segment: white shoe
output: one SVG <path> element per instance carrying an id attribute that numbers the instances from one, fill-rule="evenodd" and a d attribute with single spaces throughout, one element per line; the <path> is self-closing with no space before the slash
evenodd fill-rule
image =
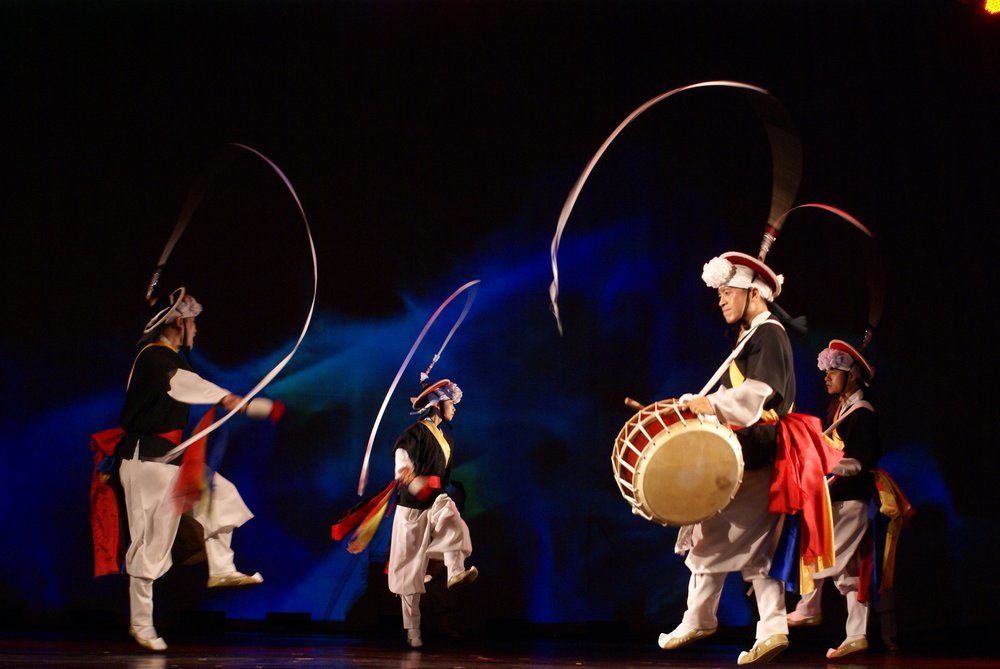
<path id="1" fill-rule="evenodd" d="M 262 576 L 258 571 L 251 575 L 247 575 L 237 571 L 230 574 L 218 576 L 209 576 L 207 583 L 207 588 L 230 587 L 247 587 L 261 584 L 264 581 Z"/>
<path id="2" fill-rule="evenodd" d="M 423 645 L 419 629 L 407 629 L 407 644 L 412 648 L 419 648 Z"/>
<path id="3" fill-rule="evenodd" d="M 447 586 L 449 590 L 464 586 L 473 583 L 478 577 L 478 569 L 474 566 L 456 574 L 448 579 Z"/>
<path id="4" fill-rule="evenodd" d="M 769 662 L 776 656 L 789 647 L 787 635 L 783 634 L 776 634 L 763 639 L 757 640 L 750 651 L 741 652 L 738 657 L 738 665 L 761 664 Z"/>
<path id="5" fill-rule="evenodd" d="M 163 638 L 159 637 L 154 627 L 141 627 L 131 626 L 129 632 L 132 637 L 142 646 L 152 651 L 163 651 L 167 649 L 167 645 Z"/>
<path id="6" fill-rule="evenodd" d="M 681 648 L 697 640 L 710 636 L 715 633 L 717 628 L 708 628 L 706 629 L 695 629 L 679 634 L 677 629 L 668 634 L 666 633 L 661 633 L 658 638 L 658 644 L 661 649 L 668 650 L 673 650 Z"/>
<path id="7" fill-rule="evenodd" d="M 826 656 L 829 659 L 835 659 L 863 651 L 868 649 L 869 645 L 865 636 L 861 636 L 852 640 L 845 640 L 837 649 L 828 649 Z"/>

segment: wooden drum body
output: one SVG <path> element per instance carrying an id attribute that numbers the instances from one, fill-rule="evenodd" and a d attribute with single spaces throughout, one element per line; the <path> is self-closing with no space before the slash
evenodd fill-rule
<path id="1" fill-rule="evenodd" d="M 621 428 L 612 451 L 612 471 L 621 494 L 632 507 L 634 513 L 661 525 L 678 526 L 691 524 L 707 519 L 725 508 L 736 494 L 742 480 L 744 467 L 740 445 L 732 430 L 718 422 L 714 416 L 699 416 L 672 402 L 660 401 L 642 408 Z"/>

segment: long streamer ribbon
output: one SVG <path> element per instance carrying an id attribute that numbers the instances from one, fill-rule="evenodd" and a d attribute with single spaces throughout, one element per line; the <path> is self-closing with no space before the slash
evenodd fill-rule
<path id="1" fill-rule="evenodd" d="M 449 332 L 442 345 L 432 360 L 431 364 L 424 373 L 428 374 L 438 360 L 452 337 L 467 315 L 475 298 L 480 280 L 476 279 L 464 284 L 452 293 L 432 314 L 413 343 L 397 372 L 383 400 L 377 415 L 367 443 L 358 486 L 358 495 L 362 496 L 366 487 L 369 471 L 370 457 L 377 432 L 388 404 L 404 372 L 420 344 L 435 321 L 448 305 L 464 292 L 469 291 L 464 308 Z"/>
<path id="2" fill-rule="evenodd" d="M 156 302 L 155 292 L 163 271 L 176 244 L 185 231 L 192 217 L 205 193 L 218 174 L 235 159 L 239 152 L 231 150 L 235 145 L 226 145 L 225 150 L 219 152 L 205 167 L 192 185 L 184 202 L 176 224 L 161 254 L 148 285 L 146 295 L 146 300 L 151 306 Z"/>
<path id="3" fill-rule="evenodd" d="M 467 296 L 463 309 L 458 318 L 455 322 L 438 350 L 433 357 L 429 365 L 422 373 L 421 380 L 429 378 L 430 372 L 439 360 L 441 355 L 445 349 L 455 333 L 464 321 L 470 310 L 478 290 L 478 285 L 473 285 Z M 472 283 L 478 284 L 479 279 Z"/>
<path id="4" fill-rule="evenodd" d="M 291 350 L 248 392 L 234 408 L 207 427 L 196 432 L 186 440 L 156 461 L 168 462 L 200 439 L 215 431 L 241 410 L 281 372 L 298 350 L 309 328 L 315 310 L 318 288 L 318 266 L 316 252 L 310 225 L 299 197 L 289 179 L 277 165 L 261 152 L 244 144 L 235 143 L 231 145 L 261 159 L 277 174 L 294 200 L 304 225 L 311 256 L 313 274 L 312 295 L 306 317 L 297 339 Z M 160 269 L 179 238 L 180 234 L 176 227 L 161 258 Z M 178 224 L 181 233 L 190 218 L 193 208 L 185 218 L 184 213 L 187 209 L 187 203 Z"/>
<path id="5" fill-rule="evenodd" d="M 342 515 L 331 527 L 331 538 L 338 542 L 350 534 L 381 505 L 387 503 L 388 499 L 395 491 L 399 484 L 395 479 L 381 490 L 370 497 L 360 502 Z"/>
<path id="6" fill-rule="evenodd" d="M 864 335 L 862 350 L 869 344 L 874 330 L 880 322 L 884 308 L 885 286 L 883 266 L 880 255 L 874 241 L 874 235 L 869 228 L 848 212 L 833 206 L 821 203 L 806 203 L 788 209 L 770 224 L 770 228 L 765 235 L 766 247 L 762 246 L 762 252 L 766 255 L 766 250 L 775 239 L 782 226 L 792 212 L 807 208 L 818 209 L 832 214 L 845 221 L 865 235 L 869 241 L 865 247 L 865 259 L 869 297 L 868 326 Z"/>
<path id="7" fill-rule="evenodd" d="M 787 211 L 793 202 L 801 179 L 802 165 L 801 145 L 789 114 L 777 99 L 763 88 L 736 81 L 718 80 L 697 83 L 677 88 L 652 98 L 631 112 L 604 141 L 588 163 L 572 188 L 562 208 L 551 245 L 551 259 L 553 279 L 549 289 L 551 307 L 560 335 L 564 333 L 558 306 L 559 280 L 557 257 L 563 233 L 571 213 L 583 187 L 597 163 L 614 140 L 634 119 L 653 106 L 675 94 L 699 88 L 722 87 L 741 90 L 748 96 L 768 135 L 772 156 L 772 196 L 768 222 L 775 222 L 781 212 Z"/>

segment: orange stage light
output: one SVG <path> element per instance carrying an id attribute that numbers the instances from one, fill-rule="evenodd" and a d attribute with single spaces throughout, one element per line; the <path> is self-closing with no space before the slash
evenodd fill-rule
<path id="1" fill-rule="evenodd" d="M 985 0 L 984 7 L 987 13 L 992 14 L 1000 14 L 1000 0 Z"/>

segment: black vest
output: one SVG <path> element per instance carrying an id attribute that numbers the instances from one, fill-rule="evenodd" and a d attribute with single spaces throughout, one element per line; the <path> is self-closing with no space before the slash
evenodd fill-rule
<path id="1" fill-rule="evenodd" d="M 405 486 L 400 489 L 398 506 L 420 509 L 430 508 L 435 498 L 442 493 L 449 483 L 454 459 L 454 443 L 448 434 L 443 435 L 452 449 L 451 457 L 446 461 L 445 454 L 441 446 L 429 428 L 420 421 L 409 426 L 397 440 L 393 452 L 401 448 L 407 452 L 414 467 L 414 474 L 418 476 L 438 476 L 441 481 L 441 489 L 436 490 L 425 500 L 418 500 Z"/>

